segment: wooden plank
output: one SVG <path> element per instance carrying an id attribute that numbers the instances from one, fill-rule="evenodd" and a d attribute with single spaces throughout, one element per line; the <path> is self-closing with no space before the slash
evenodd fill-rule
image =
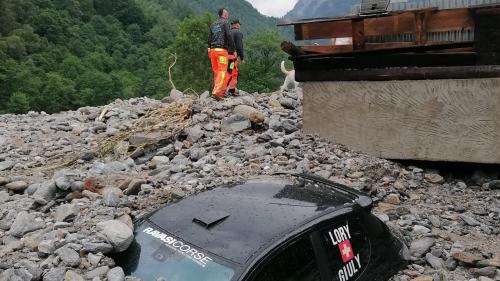
<path id="1" fill-rule="evenodd" d="M 365 45 L 365 32 L 364 28 L 365 24 L 363 19 L 357 19 L 352 21 L 352 39 L 353 49 L 356 50 L 360 50 L 364 49 Z"/>
<path id="2" fill-rule="evenodd" d="M 316 69 L 311 71 L 303 70 L 299 67 L 296 70 L 296 80 L 300 82 L 317 81 L 382 81 L 405 80 L 447 79 L 490 78 L 496 78 L 500 77 L 500 66 L 429 66 L 427 67 L 415 67 L 407 68 L 395 67 L 387 69 L 375 68 L 357 69 L 353 70 L 337 69 Z M 363 62 L 365 65 L 367 62 Z M 371 62 L 374 64 L 377 62 Z"/>
<path id="3" fill-rule="evenodd" d="M 425 15 L 425 29 L 429 32 L 436 32 L 467 29 L 472 29 L 475 25 L 469 9 L 432 10 L 424 10 L 410 11 L 393 14 L 389 16 L 372 18 L 352 18 L 348 19 L 306 23 L 299 23 L 295 25 L 296 36 L 296 40 L 306 40 L 323 39 L 345 37 L 353 37 L 353 31 L 351 27 L 354 21 L 358 22 L 364 20 L 364 36 L 391 35 L 391 34 L 414 33 L 416 30 L 416 25 L 415 14 Z M 422 17 L 417 20 L 421 21 Z"/>
<path id="4" fill-rule="evenodd" d="M 353 51 L 353 46 L 351 45 L 335 45 L 337 46 L 331 45 L 310 45 L 306 46 L 301 46 L 300 50 L 307 52 L 317 53 L 321 54 L 342 53 L 349 53 Z"/>
<path id="5" fill-rule="evenodd" d="M 500 128 L 498 108 L 500 97 L 500 78 L 493 79 L 475 79 L 369 82 L 304 82 L 304 133 L 316 134 L 347 146 L 353 150 L 365 152 L 377 157 L 393 159 L 405 159 L 435 161 L 448 161 L 490 163 L 500 164 L 499 136 Z"/>

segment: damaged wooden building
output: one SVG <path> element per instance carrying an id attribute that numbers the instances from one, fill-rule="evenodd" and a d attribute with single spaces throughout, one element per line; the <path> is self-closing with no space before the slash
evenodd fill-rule
<path id="1" fill-rule="evenodd" d="M 304 130 L 308 133 L 315 133 L 356 150 L 382 158 L 483 163 L 500 163 L 500 5 L 492 1 L 478 6 L 464 3 L 463 7 L 443 8 L 429 6 L 417 9 L 388 11 L 389 0 L 367 1 L 362 2 L 359 12 L 356 16 L 289 21 L 279 24 L 293 26 L 297 43 L 282 42 L 282 49 L 288 53 L 295 66 L 297 81 L 304 82 Z"/>

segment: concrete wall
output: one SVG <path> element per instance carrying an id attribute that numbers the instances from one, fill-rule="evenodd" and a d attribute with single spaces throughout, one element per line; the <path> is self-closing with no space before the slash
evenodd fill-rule
<path id="1" fill-rule="evenodd" d="M 488 79 L 440 80 L 373 82 L 368 81 L 358 82 L 304 82 L 304 130 L 308 133 L 317 133 L 334 141 L 345 145 L 354 150 L 365 152 L 381 158 L 488 163 L 500 163 L 500 78 Z"/>

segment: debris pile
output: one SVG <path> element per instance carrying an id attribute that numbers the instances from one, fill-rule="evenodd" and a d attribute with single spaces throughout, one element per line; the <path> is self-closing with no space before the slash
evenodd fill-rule
<path id="1" fill-rule="evenodd" d="M 300 90 L 290 93 L 246 94 L 220 102 L 213 101 L 206 92 L 198 98 L 181 97 L 163 102 L 146 98 L 117 101 L 104 108 L 87 107 L 74 111 L 50 115 L 32 112 L 25 115 L 1 115 L 0 123 L 0 280 L 137 280 L 126 276 L 121 268 L 116 266 L 110 254 L 125 250 L 133 239 L 133 219 L 169 202 L 212 187 L 241 180 L 250 177 L 282 171 L 306 172 L 315 174 L 369 193 L 378 202 L 374 212 L 407 240 L 412 256 L 409 267 L 392 278 L 397 281 L 421 280 L 499 280 L 500 256 L 500 200 L 498 175 L 477 177 L 466 182 L 442 176 L 435 172 L 407 166 L 351 151 L 342 146 L 302 132 L 302 94 Z"/>

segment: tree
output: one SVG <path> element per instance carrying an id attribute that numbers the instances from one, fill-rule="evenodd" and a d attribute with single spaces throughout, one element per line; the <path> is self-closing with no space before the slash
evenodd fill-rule
<path id="1" fill-rule="evenodd" d="M 279 66 L 282 60 L 286 60 L 286 55 L 280 48 L 280 44 L 281 40 L 280 36 L 277 32 L 267 31 L 266 32 L 256 33 L 251 36 L 246 40 L 245 57 L 247 63 L 243 65 L 240 64 L 241 73 L 239 85 L 240 88 L 250 92 L 269 92 L 277 90 L 281 84 L 282 76 Z"/>
<path id="2" fill-rule="evenodd" d="M 216 19 L 209 14 L 205 14 L 200 16 L 192 17 L 186 19 L 180 23 L 179 30 L 171 47 L 167 48 L 167 55 L 177 53 L 178 60 L 173 72 L 173 78 L 178 89 L 186 89 L 191 88 L 197 92 L 201 92 L 210 89 L 210 84 L 212 77 L 210 62 L 207 55 L 207 43 L 208 33 L 211 23 Z"/>
<path id="3" fill-rule="evenodd" d="M 30 108 L 28 96 L 25 93 L 21 92 L 14 92 L 16 93 L 12 94 L 9 100 L 8 105 L 9 111 L 15 113 L 22 113 L 27 112 Z"/>

